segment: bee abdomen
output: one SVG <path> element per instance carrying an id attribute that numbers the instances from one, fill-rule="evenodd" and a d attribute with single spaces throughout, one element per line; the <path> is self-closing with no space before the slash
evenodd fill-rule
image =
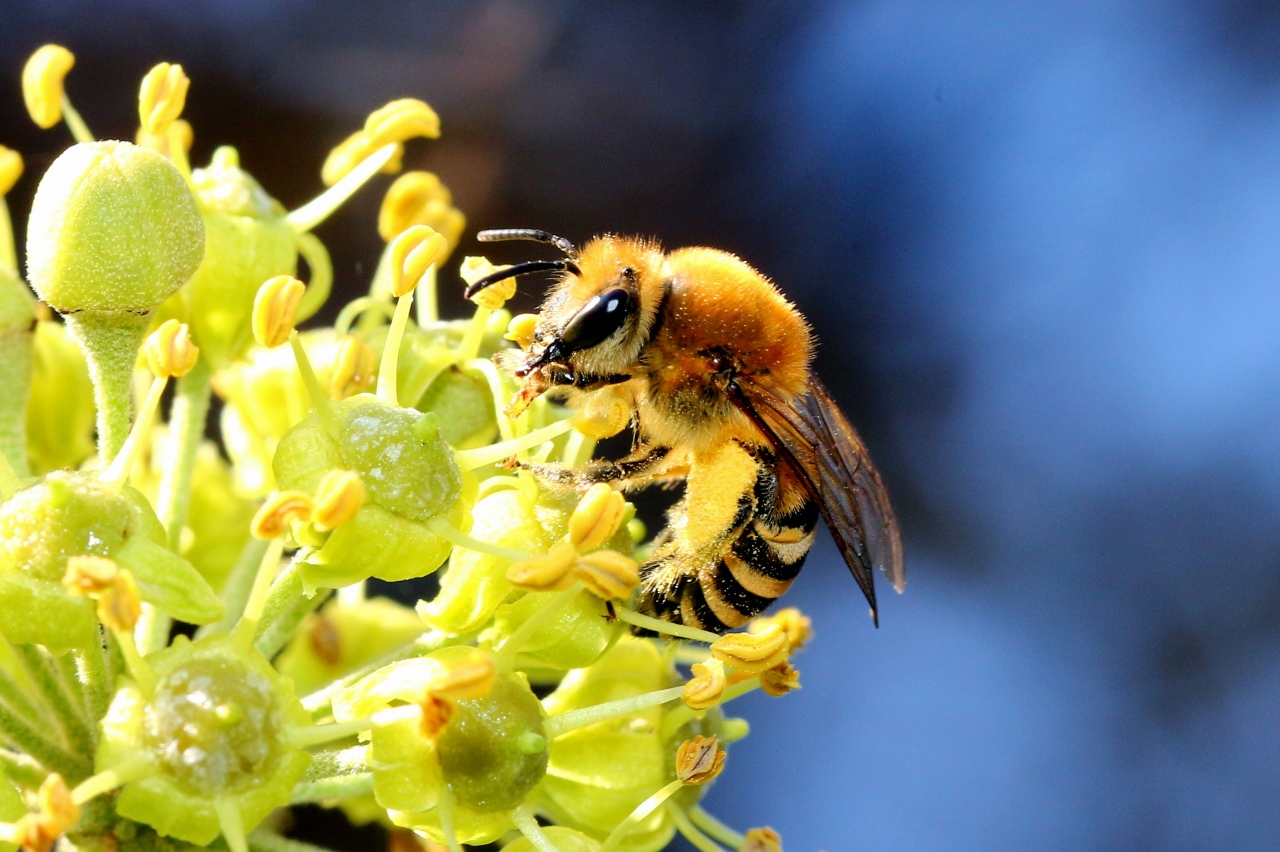
<path id="1" fill-rule="evenodd" d="M 642 598 L 640 608 L 663 619 L 721 633 L 742 625 L 764 610 L 788 589 L 800 570 L 814 539 L 817 514 L 816 506 L 806 506 L 784 520 L 798 521 L 800 525 L 772 525 L 759 518 L 750 522 L 716 563 L 700 572 L 683 576 L 663 590 L 654 590 Z"/>

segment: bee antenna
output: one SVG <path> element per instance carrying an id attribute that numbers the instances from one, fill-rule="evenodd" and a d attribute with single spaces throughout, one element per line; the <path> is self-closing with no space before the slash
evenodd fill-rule
<path id="1" fill-rule="evenodd" d="M 550 244 L 555 246 L 571 260 L 578 260 L 578 250 L 571 241 L 542 230 L 534 229 L 493 229 L 479 232 L 476 236 L 477 240 L 483 242 L 488 242 L 514 240 L 531 240 Z"/>
<path id="2" fill-rule="evenodd" d="M 557 260 L 553 261 L 532 261 L 519 264 L 491 274 L 472 283 L 464 291 L 464 297 L 470 299 L 489 286 L 503 280 L 536 272 L 547 271 L 568 271 L 575 275 L 581 275 L 580 271 L 576 264 L 568 260 Z"/>

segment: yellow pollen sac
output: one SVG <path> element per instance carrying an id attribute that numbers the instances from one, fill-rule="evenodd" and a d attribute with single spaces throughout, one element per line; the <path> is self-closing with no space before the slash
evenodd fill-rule
<path id="1" fill-rule="evenodd" d="M 54 44 L 48 44 L 37 49 L 27 61 L 22 74 L 22 86 L 25 105 L 34 123 L 42 129 L 50 129 L 62 119 L 62 102 L 64 94 L 64 79 L 75 64 L 74 55 L 64 47 Z"/>
<path id="2" fill-rule="evenodd" d="M 773 697 L 779 697 L 800 688 L 799 671 L 788 663 L 784 662 L 759 674 L 762 690 L 767 694 Z"/>
<path id="3" fill-rule="evenodd" d="M 677 751 L 676 760 L 676 777 L 686 784 L 702 784 L 714 778 L 722 771 L 726 754 L 719 746 L 717 738 L 697 736 L 693 739 L 682 742 Z"/>
<path id="4" fill-rule="evenodd" d="M 355 132 L 337 146 L 331 150 L 321 170 L 321 180 L 327 186 L 334 185 L 380 147 L 368 134 L 361 130 Z M 379 170 L 383 173 L 392 174 L 400 171 L 403 152 L 402 146 L 398 146 L 397 153 Z"/>
<path id="5" fill-rule="evenodd" d="M 115 561 L 105 557 L 90 555 L 68 557 L 66 570 L 62 582 L 63 586 L 71 593 L 89 596 L 97 595 L 106 589 L 114 580 L 119 570 Z"/>
<path id="6" fill-rule="evenodd" d="M 639 565 L 634 559 L 613 551 L 603 550 L 580 557 L 575 568 L 576 577 L 594 595 L 604 600 L 622 600 L 628 598 L 639 581 Z"/>
<path id="7" fill-rule="evenodd" d="M 376 385 L 377 356 L 369 346 L 356 336 L 348 334 L 339 340 L 326 388 L 331 399 L 340 400 L 372 389 Z"/>
<path id="8" fill-rule="evenodd" d="M 80 817 L 80 809 L 74 802 L 70 791 L 61 775 L 57 773 L 51 773 L 41 785 L 38 792 L 38 802 L 41 815 L 46 816 L 63 832 L 76 825 Z"/>
<path id="9" fill-rule="evenodd" d="M 478 652 L 454 665 L 445 673 L 431 683 L 428 689 L 429 695 L 444 701 L 472 700 L 486 697 L 492 690 L 496 682 L 497 671 L 491 656 L 484 652 Z"/>
<path id="10" fill-rule="evenodd" d="M 727 678 L 723 664 L 718 660 L 712 659 L 704 663 L 697 663 L 692 666 L 693 679 L 686 683 L 682 697 L 683 702 L 691 709 L 698 711 L 707 710 L 719 703 L 727 686 Z"/>
<path id="11" fill-rule="evenodd" d="M 133 631 L 141 614 L 141 602 L 140 591 L 130 571 L 122 568 L 113 579 L 109 586 L 98 595 L 97 612 L 99 621 L 107 628 L 114 631 Z"/>
<path id="12" fill-rule="evenodd" d="M 148 336 L 144 344 L 143 351 L 148 367 L 155 376 L 161 378 L 180 377 L 187 374 L 196 365 L 199 355 L 199 350 L 191 340 L 189 326 L 174 319 L 169 319 Z"/>
<path id="13" fill-rule="evenodd" d="M 445 239 L 431 227 L 417 224 L 396 237 L 390 245 L 392 278 L 390 289 L 392 296 L 399 298 L 411 293 L 427 270 L 447 246 Z"/>
<path id="14" fill-rule="evenodd" d="M 23 173 L 24 166 L 21 154 L 0 144 L 0 198 L 4 197 L 12 188 Z"/>
<path id="15" fill-rule="evenodd" d="M 280 275 L 269 279 L 261 285 L 255 297 L 252 319 L 252 329 L 255 340 L 264 347 L 273 348 L 281 345 L 287 341 L 296 324 L 299 305 L 305 292 L 305 284 L 290 275 Z"/>
<path id="16" fill-rule="evenodd" d="M 626 501 L 622 494 L 605 483 L 596 483 L 591 486 L 583 496 L 571 516 L 568 525 L 569 539 L 580 552 L 590 551 L 600 547 L 613 537 L 620 525 L 625 511 Z"/>
<path id="17" fill-rule="evenodd" d="M 434 739 L 446 726 L 454 714 L 454 706 L 452 702 L 439 699 L 429 693 L 419 704 L 422 714 L 421 723 L 421 729 L 427 738 Z"/>
<path id="18" fill-rule="evenodd" d="M 521 349 L 526 350 L 531 346 L 535 339 L 535 331 L 538 320 L 538 315 L 525 313 L 514 316 L 509 323 L 504 339 L 515 342 Z"/>
<path id="19" fill-rule="evenodd" d="M 573 424 L 575 429 L 590 438 L 598 440 L 614 436 L 630 423 L 632 414 L 631 406 L 619 396 L 617 391 L 602 390 L 593 394 L 584 405 L 577 410 L 573 416 Z"/>
<path id="20" fill-rule="evenodd" d="M 365 134 L 372 140 L 375 148 L 390 143 L 402 143 L 415 137 L 438 138 L 440 134 L 440 119 L 431 107 L 419 99 L 406 98 L 390 102 L 369 115 L 363 129 Z"/>
<path id="21" fill-rule="evenodd" d="M 330 531 L 352 520 L 363 505 L 365 494 L 365 488 L 358 474 L 352 471 L 340 470 L 330 470 L 322 479 L 315 494 L 312 516 L 312 522 L 320 532 Z"/>
<path id="22" fill-rule="evenodd" d="M 514 296 L 516 291 L 516 279 L 513 277 L 493 284 L 472 297 L 472 301 L 479 306 L 492 310 L 500 309 L 506 301 Z M 460 276 L 469 286 L 494 273 L 509 269 L 509 265 L 494 266 L 487 258 L 476 256 L 468 256 L 463 260 L 459 270 Z"/>
<path id="23" fill-rule="evenodd" d="M 139 93 L 139 115 L 142 128 L 149 134 L 163 134 L 182 113 L 190 83 L 181 65 L 162 62 L 152 68 L 143 79 Z"/>
<path id="24" fill-rule="evenodd" d="M 752 633 L 761 633 L 776 624 L 787 634 L 790 652 L 800 651 L 813 634 L 811 620 L 795 607 L 789 607 L 778 611 L 770 616 L 761 616 L 752 620 L 747 629 Z"/>
<path id="25" fill-rule="evenodd" d="M 757 674 L 784 662 L 788 653 L 788 639 L 786 633 L 778 625 L 772 625 L 760 633 L 732 633 L 726 635 L 710 646 L 713 656 L 727 665 L 739 670 L 753 674 Z"/>
<path id="26" fill-rule="evenodd" d="M 389 242 L 397 235 L 414 224 L 432 224 L 452 203 L 451 194 L 435 174 L 423 171 L 410 171 L 398 177 L 387 190 L 379 210 L 378 231 L 383 240 Z"/>
<path id="27" fill-rule="evenodd" d="M 308 522 L 312 517 L 313 504 L 310 496 L 304 492 L 295 490 L 275 491 L 268 496 L 251 521 L 250 530 L 253 536 L 260 539 L 267 540 L 282 536 L 288 529 L 292 522 Z"/>
<path id="28" fill-rule="evenodd" d="M 576 550 L 570 542 L 562 542 L 552 547 L 549 553 L 513 563 L 506 572 L 507 579 L 514 585 L 527 591 L 544 591 L 563 590 L 569 588 L 575 581 L 573 569 L 578 557 Z"/>
<path id="29" fill-rule="evenodd" d="M 750 829 L 746 833 L 743 845 L 739 848 L 739 852 L 782 852 L 782 845 L 780 835 L 774 830 L 768 826 Z"/>

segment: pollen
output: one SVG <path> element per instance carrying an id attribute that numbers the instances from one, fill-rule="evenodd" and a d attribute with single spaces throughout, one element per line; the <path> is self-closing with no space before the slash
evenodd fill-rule
<path id="1" fill-rule="evenodd" d="M 704 663 L 695 663 L 692 667 L 693 678 L 686 683 L 682 697 L 683 702 L 691 709 L 697 711 L 707 710 L 717 705 L 721 699 L 727 686 L 727 679 L 724 664 L 714 658 Z"/>
<path id="2" fill-rule="evenodd" d="M 145 132 L 158 135 L 166 133 L 170 126 L 182 113 L 190 82 L 181 65 L 162 62 L 153 67 L 143 79 L 139 93 L 139 115 L 142 128 Z"/>
<path id="3" fill-rule="evenodd" d="M 625 497 L 605 483 L 597 483 L 592 485 L 582 497 L 570 518 L 568 526 L 569 539 L 580 552 L 590 551 L 600 547 L 612 538 L 620 526 L 626 505 Z"/>
<path id="4" fill-rule="evenodd" d="M 478 652 L 456 663 L 427 687 L 431 696 L 444 701 L 476 700 L 488 696 L 496 683 L 497 671 L 492 657 L 486 652 Z"/>
<path id="5" fill-rule="evenodd" d="M 738 852 L 782 852 L 782 844 L 780 835 L 773 829 L 767 826 L 748 830 L 743 843 Z"/>
<path id="6" fill-rule="evenodd" d="M 295 490 L 275 491 L 268 496 L 251 521 L 251 532 L 254 537 L 265 540 L 273 539 L 282 536 L 293 522 L 307 522 L 312 518 L 313 504 L 311 497 L 304 492 Z"/>
<path id="7" fill-rule="evenodd" d="M 115 561 L 106 557 L 90 555 L 68 557 L 66 570 L 62 582 L 64 587 L 74 594 L 93 596 L 99 594 L 109 586 L 116 576 L 119 570 Z"/>
<path id="8" fill-rule="evenodd" d="M 189 326 L 174 319 L 169 319 L 147 337 L 143 349 L 144 355 L 149 369 L 158 378 L 180 377 L 187 374 L 196 365 L 199 355 L 199 350 L 191 340 Z"/>
<path id="9" fill-rule="evenodd" d="M 365 498 L 365 488 L 359 475 L 355 471 L 341 470 L 331 470 L 322 478 L 315 495 L 311 520 L 319 531 L 328 532 L 351 521 L 363 506 Z"/>
<path id="10" fill-rule="evenodd" d="M 285 343 L 296 325 L 299 306 L 305 292 L 305 284 L 290 275 L 280 275 L 269 279 L 261 285 L 255 297 L 252 318 L 252 329 L 255 340 L 264 347 L 274 348 Z"/>
<path id="11" fill-rule="evenodd" d="M 784 662 L 788 653 L 788 637 L 779 625 L 772 625 L 759 633 L 728 633 L 710 647 L 713 655 L 727 665 L 744 672 L 757 674 Z"/>
<path id="12" fill-rule="evenodd" d="M 751 633 L 760 634 L 775 624 L 779 626 L 787 636 L 791 652 L 799 651 L 813 636 L 811 620 L 795 607 L 789 607 L 778 611 L 770 616 L 763 616 L 753 619 L 748 628 Z"/>
<path id="13" fill-rule="evenodd" d="M 497 310 L 515 295 L 517 287 L 516 279 L 512 277 L 495 283 L 476 294 L 471 299 L 476 305 L 492 310 Z M 476 256 L 467 256 L 463 261 L 459 270 L 459 275 L 469 286 L 492 274 L 509 269 L 509 265 L 494 265 L 487 258 Z"/>
<path id="14" fill-rule="evenodd" d="M 635 560 L 614 551 L 602 550 L 580 557 L 575 568 L 576 577 L 592 594 L 604 600 L 623 600 L 628 598 L 639 581 L 639 566 Z"/>
<path id="15" fill-rule="evenodd" d="M 413 292 L 422 277 L 447 246 L 445 239 L 431 227 L 424 225 L 416 225 L 398 235 L 390 245 L 392 279 L 390 289 L 392 296 L 399 298 Z"/>
<path id="16" fill-rule="evenodd" d="M 74 55 L 62 45 L 48 44 L 37 49 L 27 61 L 22 74 L 22 86 L 25 105 L 34 123 L 42 129 L 52 128 L 61 120 L 65 78 L 75 63 Z"/>
<path id="17" fill-rule="evenodd" d="M 573 569 L 578 558 L 577 550 L 568 542 L 562 542 L 555 546 L 546 554 L 515 562 L 507 569 L 506 578 L 514 585 L 527 591 L 550 591 L 567 589 L 575 580 Z"/>
<path id="18" fill-rule="evenodd" d="M 440 121 L 438 116 L 428 104 L 416 98 L 405 98 L 390 102 L 369 115 L 363 129 L 375 148 L 391 143 L 402 143 L 415 137 L 436 138 L 440 137 Z"/>
<path id="19" fill-rule="evenodd" d="M 761 672 L 759 676 L 762 690 L 767 694 L 773 697 L 779 697 L 800 688 L 799 671 L 788 663 L 784 662 L 776 666 Z"/>
<path id="20" fill-rule="evenodd" d="M 513 317 L 509 323 L 504 339 L 514 342 L 523 350 L 528 350 L 534 341 L 538 317 L 534 314 L 520 314 Z"/>
<path id="21" fill-rule="evenodd" d="M 722 771 L 726 754 L 719 746 L 718 740 L 713 737 L 697 736 L 693 739 L 682 742 L 677 751 L 676 760 L 676 774 L 678 779 L 686 784 L 701 784 L 711 780 Z"/>
<path id="22" fill-rule="evenodd" d="M 108 629 L 116 632 L 133 630 L 141 614 L 141 598 L 140 591 L 131 572 L 126 569 L 121 569 L 106 588 L 98 594 L 97 613 L 99 621 Z"/>
<path id="23" fill-rule="evenodd" d="M 23 173 L 24 166 L 21 154 L 0 144 L 0 198 L 4 197 L 12 188 Z"/>

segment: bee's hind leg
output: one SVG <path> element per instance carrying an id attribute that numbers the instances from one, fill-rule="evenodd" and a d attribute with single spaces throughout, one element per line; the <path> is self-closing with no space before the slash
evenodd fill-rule
<path id="1" fill-rule="evenodd" d="M 646 446 L 620 460 L 595 460 L 582 465 L 568 465 L 549 463 L 516 462 L 513 467 L 529 471 L 541 482 L 557 490 L 572 491 L 582 491 L 597 483 L 621 483 L 648 475 L 666 458 L 670 451 L 666 446 Z"/>

